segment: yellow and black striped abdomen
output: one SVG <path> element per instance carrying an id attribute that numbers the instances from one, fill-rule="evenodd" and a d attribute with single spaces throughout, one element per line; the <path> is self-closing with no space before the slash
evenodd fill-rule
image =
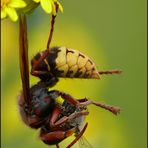
<path id="1" fill-rule="evenodd" d="M 90 78 L 99 79 L 99 74 L 93 61 L 88 57 L 82 53 L 77 50 L 71 49 L 64 47 L 55 47 L 51 49 L 49 55 L 44 61 L 46 64 L 48 68 L 48 72 L 49 71 L 54 75 L 57 77 L 77 78 Z"/>

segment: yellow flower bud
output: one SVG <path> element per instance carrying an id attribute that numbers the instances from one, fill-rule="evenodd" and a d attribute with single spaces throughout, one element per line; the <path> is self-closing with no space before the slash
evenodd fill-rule
<path id="1" fill-rule="evenodd" d="M 54 15 L 56 15 L 56 8 L 55 3 L 57 3 L 57 5 L 58 5 L 61 12 L 63 12 L 63 8 L 61 4 L 59 4 L 61 3 L 57 1 L 59 0 L 32 0 L 36 3 L 40 3 L 41 5 L 41 6 L 45 12 L 49 14 L 52 13 Z"/>
<path id="2" fill-rule="evenodd" d="M 1 19 L 3 19 L 7 17 L 8 15 L 12 21 L 17 21 L 18 17 L 16 10 L 16 9 L 20 9 L 21 8 L 26 7 L 26 3 L 22 0 L 1 0 Z"/>

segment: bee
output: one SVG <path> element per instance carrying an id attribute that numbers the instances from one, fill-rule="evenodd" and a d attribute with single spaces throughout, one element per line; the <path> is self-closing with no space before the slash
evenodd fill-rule
<path id="1" fill-rule="evenodd" d="M 80 127 L 84 122 L 84 117 L 88 115 L 87 106 L 91 104 L 105 109 L 115 114 L 120 112 L 119 108 L 100 103 L 86 98 L 79 100 L 64 92 L 57 90 L 47 90 L 58 83 L 58 77 L 73 78 L 89 78 L 100 79 L 99 74 L 108 74 L 119 73 L 120 71 L 105 71 L 98 72 L 94 63 L 90 58 L 76 50 L 70 49 L 65 48 L 67 47 L 55 47 L 44 51 L 39 53 L 31 60 L 31 64 L 32 68 L 31 70 L 31 74 L 40 78 L 40 81 L 36 84 L 30 86 L 29 74 L 28 53 L 27 27 L 26 17 L 25 15 L 20 15 L 19 19 L 20 35 L 19 41 L 20 45 L 20 66 L 22 85 L 23 89 L 19 97 L 19 108 L 21 117 L 24 123 L 28 126 L 34 129 L 40 129 L 40 139 L 45 143 L 51 145 L 55 145 L 59 148 L 59 143 L 71 135 L 75 134 L 76 138 L 75 140 L 71 142 L 67 148 L 69 148 L 79 140 L 82 136 L 87 126 L 87 122 L 82 130 Z M 64 100 L 63 104 L 57 102 L 56 99 L 61 96 Z M 50 35 L 52 34 L 50 31 Z"/>

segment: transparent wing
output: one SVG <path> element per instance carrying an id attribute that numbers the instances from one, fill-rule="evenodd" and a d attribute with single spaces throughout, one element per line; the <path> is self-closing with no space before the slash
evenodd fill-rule
<path id="1" fill-rule="evenodd" d="M 93 148 L 93 147 L 89 142 L 83 135 L 79 140 L 78 142 L 79 144 L 79 148 Z"/>
<path id="2" fill-rule="evenodd" d="M 83 135 L 88 125 L 88 124 L 87 122 L 81 131 L 77 131 L 79 132 L 75 135 L 75 139 L 65 148 L 71 148 L 78 140 L 79 142 L 79 140 Z"/>

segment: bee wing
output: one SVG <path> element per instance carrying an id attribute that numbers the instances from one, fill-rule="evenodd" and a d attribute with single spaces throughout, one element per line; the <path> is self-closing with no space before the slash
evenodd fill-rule
<path id="1" fill-rule="evenodd" d="M 79 140 L 78 143 L 79 141 L 79 148 L 93 148 L 93 147 L 89 142 L 83 135 Z"/>
<path id="2" fill-rule="evenodd" d="M 83 135 L 88 125 L 88 123 L 86 123 L 83 128 L 80 132 L 77 132 L 79 133 L 75 135 L 76 138 L 65 148 L 71 148 Z"/>
<path id="3" fill-rule="evenodd" d="M 22 83 L 24 98 L 25 102 L 26 100 L 27 105 L 30 105 L 30 100 L 29 85 L 29 72 L 28 57 L 28 47 L 27 32 L 27 26 L 26 17 L 25 15 L 23 16 L 20 15 L 19 20 L 19 30 L 20 28 L 19 33 L 19 50 L 20 64 L 20 68 Z"/>

